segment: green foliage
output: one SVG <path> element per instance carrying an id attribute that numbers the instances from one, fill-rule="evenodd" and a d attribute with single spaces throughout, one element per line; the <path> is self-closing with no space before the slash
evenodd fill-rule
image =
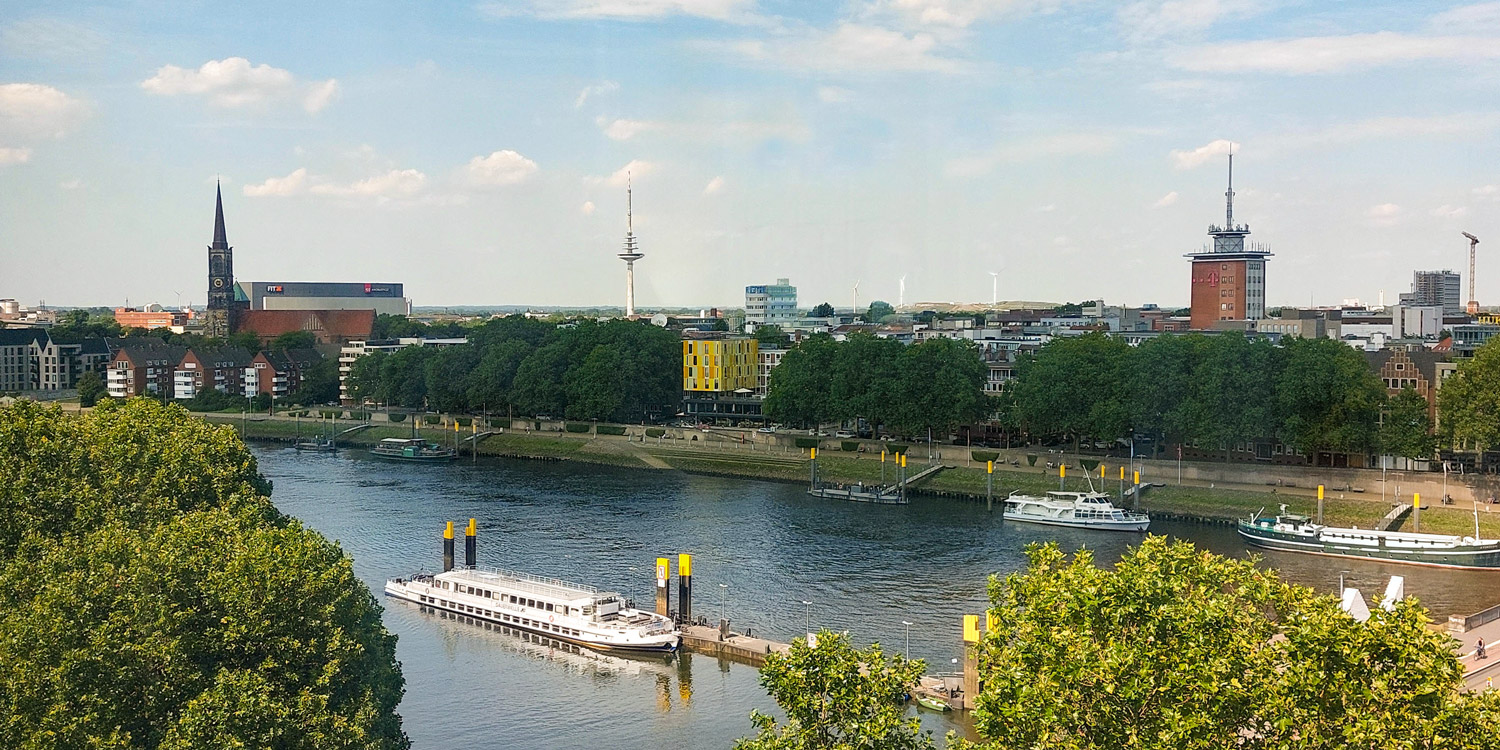
<path id="1" fill-rule="evenodd" d="M 99 400 L 107 395 L 106 387 L 98 372 L 90 370 L 79 377 L 77 384 L 80 400 L 80 405 L 85 408 L 94 406 Z"/>
<path id="2" fill-rule="evenodd" d="M 621 436 L 626 434 L 626 428 L 622 425 L 598 424 L 595 429 L 596 434 L 605 435 Z"/>
<path id="3" fill-rule="evenodd" d="M 825 630 L 818 633 L 811 648 L 803 638 L 793 642 L 789 654 L 770 654 L 761 670 L 761 684 L 787 716 L 779 725 L 774 717 L 755 711 L 750 715 L 757 735 L 737 741 L 735 750 L 854 750 L 859 747 L 886 750 L 926 750 L 934 747 L 931 735 L 921 730 L 919 719 L 908 717 L 902 698 L 917 682 L 924 670 L 923 661 L 909 661 L 899 654 L 888 658 L 877 643 L 866 649 L 855 649 L 848 635 Z"/>
<path id="4" fill-rule="evenodd" d="M 804 449 L 809 449 L 818 447 L 821 441 L 815 437 L 798 437 L 794 439 L 795 448 Z"/>
<path id="5" fill-rule="evenodd" d="M 877 300 L 870 304 L 864 317 L 866 321 L 873 323 L 879 323 L 896 312 L 892 306 L 886 302 Z"/>
<path id="6" fill-rule="evenodd" d="M 1036 465 L 1038 458 L 1038 454 L 1026 454 L 1026 457 L 1028 465 L 1033 467 Z"/>
<path id="7" fill-rule="evenodd" d="M 860 447 L 860 443 L 857 441 L 841 441 L 840 446 L 842 451 L 849 452 L 857 452 Z"/>
<path id="8" fill-rule="evenodd" d="M 269 410 L 272 404 L 272 397 L 270 393 L 257 393 L 250 401 L 252 411 L 261 412 Z"/>
<path id="9" fill-rule="evenodd" d="M 178 402 L 190 411 L 199 412 L 209 412 L 229 410 L 244 410 L 250 407 L 250 401 L 241 395 L 235 395 L 219 391 L 213 388 L 206 388 L 197 392 L 193 398 Z"/>
<path id="10" fill-rule="evenodd" d="M 320 410 L 319 412 L 320 416 L 326 419 L 338 419 L 343 413 L 339 410 Z"/>
<path id="11" fill-rule="evenodd" d="M 826 318 L 835 316 L 835 309 L 829 302 L 823 302 L 814 307 L 809 313 L 809 317 L 818 318 Z"/>
<path id="12" fill-rule="evenodd" d="M 407 414 L 400 412 L 395 412 L 387 414 L 389 421 L 395 423 L 405 421 Z"/>
<path id="13" fill-rule="evenodd" d="M 371 413 L 367 411 L 353 411 L 349 413 L 349 418 L 354 420 L 365 421 L 369 420 L 371 416 Z"/>
<path id="14" fill-rule="evenodd" d="M 1376 447 L 1380 410 L 1386 400 L 1385 389 L 1360 352 L 1340 342 L 1324 338 L 1310 339 L 1298 337 L 1288 342 L 1281 351 L 1280 375 L 1275 388 L 1279 435 L 1283 442 L 1308 453 L 1319 449 L 1343 452 L 1368 452 Z"/>
<path id="15" fill-rule="evenodd" d="M 288 331 L 277 336 L 267 345 L 266 350 L 273 351 L 291 349 L 307 349 L 317 345 L 316 336 L 310 331 L 302 331 Z"/>
<path id="16" fill-rule="evenodd" d="M 1121 339 L 1100 333 L 1055 339 L 1031 357 L 1020 358 L 1016 367 L 1016 379 L 1012 388 L 1020 427 L 1034 434 L 1113 438 L 1123 433 L 1129 422 L 1129 409 L 1125 397 L 1126 360 L 1130 349 Z"/>
<path id="17" fill-rule="evenodd" d="M 659 438 L 665 435 L 666 431 L 664 428 L 650 427 L 645 430 L 646 436 L 650 438 Z"/>
<path id="18" fill-rule="evenodd" d="M 565 430 L 570 433 L 588 433 L 590 430 L 590 424 L 584 423 L 569 422 L 565 424 Z"/>
<path id="19" fill-rule="evenodd" d="M 22 401 L 0 409 L 0 686 L 0 746 L 11 748 L 92 747 L 133 748 L 268 747 L 295 749 L 409 747 L 395 710 L 403 689 L 392 636 L 380 625 L 380 607 L 336 545 L 277 513 L 267 498 L 270 488 L 233 430 L 190 418 L 182 408 L 135 398 L 127 402 L 106 401 L 82 417 Z"/>
<path id="20" fill-rule="evenodd" d="M 892 454 L 903 455 L 907 453 L 910 445 L 902 444 L 896 444 L 892 443 L 886 445 L 887 450 Z"/>
<path id="21" fill-rule="evenodd" d="M 441 423 L 441 417 L 438 415 L 430 415 L 423 415 L 423 422 L 428 425 L 436 425 Z"/>
<path id="22" fill-rule="evenodd" d="M 504 429 L 512 426 L 512 420 L 507 418 L 493 418 L 489 420 L 490 427 Z"/>
<path id="23" fill-rule="evenodd" d="M 285 401 L 290 404 L 313 405 L 330 402 L 339 399 L 339 377 L 337 360 L 331 357 L 324 357 L 304 370 L 297 389 L 286 397 Z"/>
<path id="24" fill-rule="evenodd" d="M 986 462 L 998 460 L 1000 454 L 995 451 L 983 451 L 975 450 L 971 452 L 971 457 L 974 461 L 981 462 Z"/>
<path id="25" fill-rule="evenodd" d="M 1252 561 L 1221 557 L 1163 537 L 1149 537 L 1111 569 L 1096 568 L 1087 550 L 1067 559 L 1055 544 L 1028 548 L 1029 570 L 990 581 L 991 627 L 980 644 L 981 691 L 974 714 L 981 742 L 960 747 L 1077 749 L 1106 747 L 1155 749 L 1276 748 L 1493 747 L 1500 739 L 1500 728 L 1491 723 L 1500 699 L 1461 694 L 1462 671 L 1445 635 L 1429 629 L 1427 613 L 1413 600 L 1403 600 L 1391 613 L 1377 608 L 1365 624 L 1340 611 L 1338 599 L 1285 583 Z"/>
<path id="26" fill-rule="evenodd" d="M 1446 439 L 1455 446 L 1468 446 L 1482 451 L 1500 444 L 1500 337 L 1494 337 L 1476 350 L 1473 357 L 1460 363 L 1456 372 L 1445 381 L 1439 392 L 1439 421 Z"/>
<path id="27" fill-rule="evenodd" d="M 834 412 L 831 397 L 834 374 L 834 360 L 839 347 L 827 334 L 819 334 L 808 338 L 787 351 L 778 366 L 771 371 L 767 396 L 763 403 L 763 412 L 774 421 L 804 425 L 817 425 L 832 418 Z"/>
<path id="28" fill-rule="evenodd" d="M 772 348 L 783 349 L 790 347 L 790 337 L 779 325 L 758 325 L 755 330 L 754 336 L 762 349 Z"/>
<path id="29" fill-rule="evenodd" d="M 55 342 L 73 344 L 80 343 L 89 338 L 101 338 L 118 337 L 124 335 L 124 330 L 111 315 L 105 314 L 96 315 L 87 310 L 69 310 L 60 316 L 56 324 L 47 330 L 49 338 Z"/>
<path id="30" fill-rule="evenodd" d="M 460 427 L 471 427 L 473 423 L 472 419 L 468 417 L 456 417 L 455 420 Z"/>
<path id="31" fill-rule="evenodd" d="M 1432 434 L 1432 422 L 1427 400 L 1410 388 L 1404 388 L 1401 392 L 1387 399 L 1379 431 L 1379 441 L 1381 449 L 1385 454 L 1399 456 L 1411 459 L 1431 459 L 1437 442 Z"/>
<path id="32" fill-rule="evenodd" d="M 257 352 L 261 350 L 260 340 L 256 334 L 246 331 L 232 333 L 224 339 L 225 345 L 243 349 L 252 353 Z"/>

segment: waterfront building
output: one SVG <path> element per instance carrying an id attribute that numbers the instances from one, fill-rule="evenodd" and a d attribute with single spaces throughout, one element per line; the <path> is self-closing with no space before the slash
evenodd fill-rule
<path id="1" fill-rule="evenodd" d="M 22 328 L 20 329 L 0 329 L 0 393 L 27 391 L 37 389 L 39 380 L 36 364 L 36 350 L 39 342 L 47 339 L 45 331 L 34 328 Z"/>
<path id="2" fill-rule="evenodd" d="M 742 389 L 754 390 L 757 386 L 758 366 L 758 341 L 752 338 L 728 337 L 708 340 L 683 340 L 682 345 L 683 390 L 693 392 L 730 392 Z"/>
<path id="3" fill-rule="evenodd" d="M 1415 271 L 1410 293 L 1403 293 L 1398 297 L 1403 305 L 1420 306 L 1440 306 L 1444 315 L 1459 315 L 1466 311 L 1461 295 L 1461 279 L 1458 273 L 1445 269 L 1440 271 Z"/>
<path id="4" fill-rule="evenodd" d="M 1475 350 L 1500 333 L 1500 324 L 1492 323 L 1466 323 L 1449 326 L 1453 337 L 1452 348 L 1455 356 L 1463 358 L 1472 357 Z"/>
<path id="5" fill-rule="evenodd" d="M 1208 331 L 1218 321 L 1258 320 L 1265 317 L 1265 265 L 1272 253 L 1261 245 L 1247 245 L 1246 240 L 1251 233 L 1248 225 L 1235 225 L 1233 215 L 1232 160 L 1229 156 L 1229 186 L 1226 192 L 1226 222 L 1224 226 L 1210 225 L 1208 235 L 1213 238 L 1211 249 L 1185 255 L 1191 262 L 1191 329 Z"/>
<path id="6" fill-rule="evenodd" d="M 171 394 L 173 387 L 173 373 L 187 351 L 184 347 L 166 344 L 160 339 L 144 337 L 140 338 L 121 339 L 110 361 L 106 379 L 106 390 L 112 398 L 125 398 L 143 395 L 159 396 L 164 393 Z"/>
<path id="7" fill-rule="evenodd" d="M 411 301 L 404 297 L 404 284 L 385 282 L 309 282 L 258 281 L 238 283 L 238 294 L 248 299 L 250 310 L 295 310 L 300 311 L 323 310 L 374 310 L 375 314 L 410 315 Z"/>
<path id="8" fill-rule="evenodd" d="M 1386 388 L 1388 396 L 1399 395 L 1405 388 L 1410 388 L 1427 401 L 1429 416 L 1436 425 L 1438 393 L 1443 383 L 1456 370 L 1456 366 L 1445 354 L 1424 350 L 1388 349 L 1376 352 L 1365 352 L 1365 358 L 1371 369 L 1375 371 Z"/>
<path id="9" fill-rule="evenodd" d="M 797 318 L 797 288 L 789 283 L 788 278 L 778 278 L 775 284 L 746 286 L 745 291 L 745 332 L 753 333 L 755 328 L 761 325 L 775 325 L 788 328 Z"/>
<path id="10" fill-rule="evenodd" d="M 264 351 L 256 354 L 244 375 L 244 390 L 247 398 L 262 393 L 267 393 L 278 399 L 286 397 L 300 388 L 309 370 L 325 358 L 316 349 L 292 349 L 288 350 Z"/>
<path id="11" fill-rule="evenodd" d="M 193 347 L 185 352 L 174 368 L 172 394 L 174 399 L 190 399 L 207 390 L 213 390 L 234 395 L 246 395 L 246 370 L 255 371 L 251 367 L 252 355 L 242 348 L 225 346 L 215 348 Z M 248 395 L 254 395 L 253 389 Z"/>
<path id="12" fill-rule="evenodd" d="M 787 350 L 779 348 L 758 348 L 757 357 L 757 383 L 755 389 L 756 395 L 763 398 L 767 395 L 771 371 L 779 365 Z"/>

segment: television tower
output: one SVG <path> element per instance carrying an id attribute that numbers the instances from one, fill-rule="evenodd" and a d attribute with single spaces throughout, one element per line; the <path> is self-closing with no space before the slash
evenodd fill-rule
<path id="1" fill-rule="evenodd" d="M 632 203 L 632 188 L 630 178 L 628 174 L 627 179 L 627 230 L 621 252 L 616 255 L 626 262 L 627 269 L 626 286 L 626 316 L 631 317 L 635 316 L 633 266 L 634 262 L 643 258 L 644 254 L 639 251 L 636 239 L 633 234 Z"/>

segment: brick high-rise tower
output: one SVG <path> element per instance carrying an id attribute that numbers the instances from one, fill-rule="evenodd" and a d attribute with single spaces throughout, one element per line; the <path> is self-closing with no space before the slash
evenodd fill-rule
<path id="1" fill-rule="evenodd" d="M 1258 246 L 1247 247 L 1246 238 L 1251 234 L 1248 225 L 1235 225 L 1233 219 L 1232 153 L 1229 157 L 1229 186 L 1226 192 L 1226 224 L 1222 226 L 1210 225 L 1208 234 L 1213 238 L 1212 249 L 1184 255 L 1192 261 L 1190 327 L 1196 330 L 1210 329 L 1214 322 L 1226 320 L 1257 320 L 1265 317 L 1265 261 L 1273 253 Z"/>

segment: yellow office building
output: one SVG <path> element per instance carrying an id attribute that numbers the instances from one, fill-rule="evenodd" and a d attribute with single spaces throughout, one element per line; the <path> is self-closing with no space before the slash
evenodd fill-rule
<path id="1" fill-rule="evenodd" d="M 730 338 L 714 340 L 688 340 L 682 342 L 682 359 L 683 387 L 684 391 L 705 392 L 730 392 L 740 389 L 755 389 L 757 385 L 758 341 L 752 338 Z"/>

